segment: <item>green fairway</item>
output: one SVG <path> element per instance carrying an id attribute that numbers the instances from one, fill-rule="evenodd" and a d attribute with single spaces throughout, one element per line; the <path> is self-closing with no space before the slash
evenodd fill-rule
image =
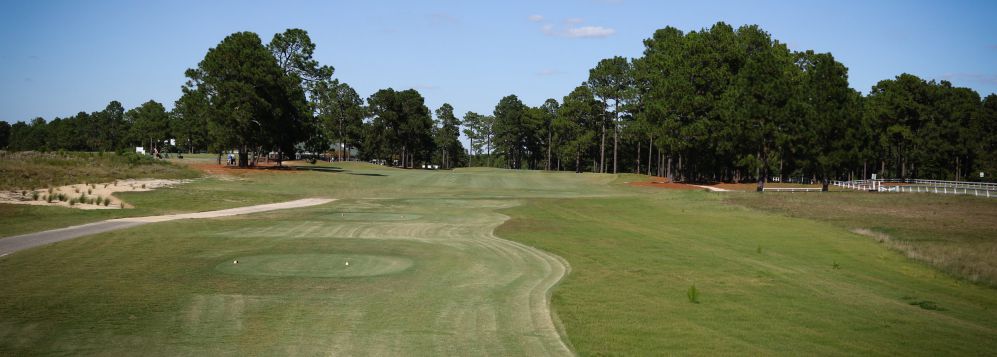
<path id="1" fill-rule="evenodd" d="M 992 288 L 961 282 L 835 225 L 748 209 L 724 203 L 716 193 L 633 188 L 620 183 L 639 177 L 590 174 L 523 172 L 488 169 L 445 171 L 399 170 L 357 163 L 323 164 L 320 170 L 251 173 L 209 177 L 171 189 L 129 194 L 127 200 L 146 212 L 196 211 L 317 196 L 339 199 L 321 206 L 223 218 L 158 223 L 66 241 L 0 257 L 0 354 L 105 354 L 212 355 L 217 354 L 284 355 L 487 355 L 798 354 L 980 355 L 997 349 L 997 294 Z M 50 225 L 96 219 L 83 211 L 65 209 Z M 697 303 L 688 302 L 687 291 L 694 283 L 700 293 Z M 0 227 L 17 226 L 4 214 Z"/>

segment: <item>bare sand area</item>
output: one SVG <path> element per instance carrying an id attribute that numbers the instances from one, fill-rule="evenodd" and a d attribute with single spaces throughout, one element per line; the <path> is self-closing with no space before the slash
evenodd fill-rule
<path id="1" fill-rule="evenodd" d="M 189 180 L 145 179 L 129 179 L 103 183 L 85 183 L 55 187 L 48 189 L 13 191 L 0 191 L 0 203 L 59 206 L 81 209 L 111 209 L 132 208 L 129 204 L 114 196 L 117 192 L 134 192 L 149 191 L 159 188 L 168 187 L 189 182 Z"/>

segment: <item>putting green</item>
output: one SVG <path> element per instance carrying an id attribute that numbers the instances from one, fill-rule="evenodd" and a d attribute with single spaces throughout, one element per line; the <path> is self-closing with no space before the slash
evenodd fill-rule
<path id="1" fill-rule="evenodd" d="M 258 255 L 241 257 L 218 264 L 215 269 L 223 273 L 245 275 L 311 277 L 361 277 L 382 275 L 400 272 L 409 268 L 414 264 L 411 259 L 395 256 L 336 254 L 275 254 L 271 255 Z"/>

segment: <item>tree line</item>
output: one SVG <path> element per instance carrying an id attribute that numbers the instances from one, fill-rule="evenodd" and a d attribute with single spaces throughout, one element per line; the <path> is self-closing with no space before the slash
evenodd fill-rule
<path id="1" fill-rule="evenodd" d="M 238 166 L 249 166 L 264 156 L 282 160 L 296 153 L 332 154 L 343 160 L 356 150 L 364 160 L 375 160 L 406 167 L 432 162 L 447 168 L 464 165 L 468 156 L 459 139 L 460 120 L 454 115 L 451 104 L 445 104 L 435 111 L 435 120 L 420 93 L 413 89 L 399 91 L 389 88 L 378 91 L 364 101 L 353 88 L 333 77 L 334 67 L 320 64 L 313 57 L 315 46 L 305 30 L 290 29 L 276 35 L 265 45 L 257 34 L 250 32 L 233 33 L 209 50 L 197 66 L 186 71 L 187 82 L 181 87 L 181 95 L 170 112 L 153 100 L 126 112 L 118 101 L 113 101 L 102 111 L 46 121 L 40 118 L 11 125 L 0 124 L 0 148 L 11 150 L 43 150 L 120 151 L 143 145 L 150 151 L 207 152 L 221 153 L 232 150 L 238 153 Z"/>
<path id="2" fill-rule="evenodd" d="M 202 61 L 186 72 L 187 80 L 171 112 L 152 100 L 127 112 L 115 101 L 102 111 L 46 122 L 42 118 L 0 127 L 0 145 L 13 150 L 118 150 L 136 146 L 160 148 L 173 138 L 177 151 L 218 153 L 236 148 L 241 166 L 251 165 L 262 154 L 277 153 L 278 159 L 297 152 L 332 152 L 341 159 L 355 151 L 360 158 L 405 167 L 434 163 L 446 168 L 468 165 L 601 173 L 634 172 L 668 177 L 677 181 L 711 181 L 758 182 L 759 187 L 776 177 L 822 180 L 867 178 L 873 173 L 893 178 L 978 179 L 977 172 L 993 173 L 997 166 L 997 95 L 982 98 L 971 89 L 955 87 L 947 81 L 928 81 L 906 73 L 878 83 L 865 96 L 848 86 L 848 69 L 829 53 L 793 51 L 756 25 L 734 28 L 724 23 L 688 33 L 668 26 L 644 40 L 644 55 L 630 60 L 621 56 L 601 60 L 589 72 L 589 77 L 559 101 L 552 98 L 535 107 L 524 104 L 515 94 L 500 99 L 492 113 L 467 112 L 459 119 L 449 103 L 431 112 L 418 90 L 381 89 L 364 100 L 351 86 L 334 78 L 334 67 L 318 63 L 313 57 L 315 46 L 304 30 L 292 29 L 275 35 L 266 45 L 255 32 L 234 33 L 209 50 Z M 462 132 L 470 145 L 466 151 L 459 137 Z"/>
<path id="3" fill-rule="evenodd" d="M 994 173 L 997 168 L 997 95 L 992 94 L 983 99 L 972 89 L 955 87 L 947 81 L 928 81 L 906 73 L 877 83 L 865 97 L 848 85 L 848 69 L 829 53 L 793 51 L 756 25 L 733 28 L 722 22 L 709 28 L 686 33 L 671 27 L 660 29 L 644 42 L 644 56 L 633 59 L 615 57 L 598 61 L 586 80 L 559 101 L 550 98 L 538 107 L 525 106 L 514 94 L 501 99 L 490 116 L 470 112 L 465 115 L 465 134 L 469 139 L 475 164 L 534 169 L 642 173 L 668 177 L 678 181 L 755 181 L 760 187 L 774 177 L 823 181 L 825 185 L 833 179 L 869 178 L 872 173 L 891 178 L 978 179 L 977 172 Z"/>

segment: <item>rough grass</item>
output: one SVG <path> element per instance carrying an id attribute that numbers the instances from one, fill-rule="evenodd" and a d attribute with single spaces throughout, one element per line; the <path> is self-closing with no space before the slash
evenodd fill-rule
<path id="1" fill-rule="evenodd" d="M 997 348 L 997 293 L 991 288 L 961 283 L 836 225 L 722 204 L 717 193 L 644 189 L 640 197 L 530 200 L 527 204 L 502 211 L 513 218 L 497 230 L 497 235 L 548 250 L 569 260 L 573 271 L 553 294 L 553 305 L 579 355 L 944 355 L 987 355 Z M 698 303 L 690 303 L 690 289 L 694 284 Z"/>
<path id="2" fill-rule="evenodd" d="M 121 155 L 108 153 L 51 152 L 47 153 L 35 152 L 12 152 L 0 151 L 0 190 L 12 190 L 33 189 L 83 183 L 98 183 L 130 178 L 157 178 L 170 179 L 193 178 L 199 176 L 196 171 L 160 160 L 151 159 L 147 156 L 130 153 Z"/>
<path id="3" fill-rule="evenodd" d="M 890 248 L 901 252 L 910 258 L 927 263 L 957 277 L 997 287 L 997 204 L 997 200 L 968 196 L 953 196 L 932 194 L 902 193 L 843 192 L 817 195 L 799 194 L 785 194 L 777 195 L 749 193 L 733 194 L 726 196 L 731 203 L 774 212 L 792 217 L 800 217 L 828 222 L 856 233 L 870 237 Z"/>
<path id="4" fill-rule="evenodd" d="M 132 204 L 134 208 L 114 210 L 80 210 L 63 207 L 7 204 L 0 204 L 0 238 L 16 235 L 116 218 L 179 213 L 214 210 L 285 201 L 307 197 L 303 194 L 248 191 L 245 186 L 214 179 L 200 179 L 191 183 L 144 192 L 118 192 L 116 196 Z"/>

